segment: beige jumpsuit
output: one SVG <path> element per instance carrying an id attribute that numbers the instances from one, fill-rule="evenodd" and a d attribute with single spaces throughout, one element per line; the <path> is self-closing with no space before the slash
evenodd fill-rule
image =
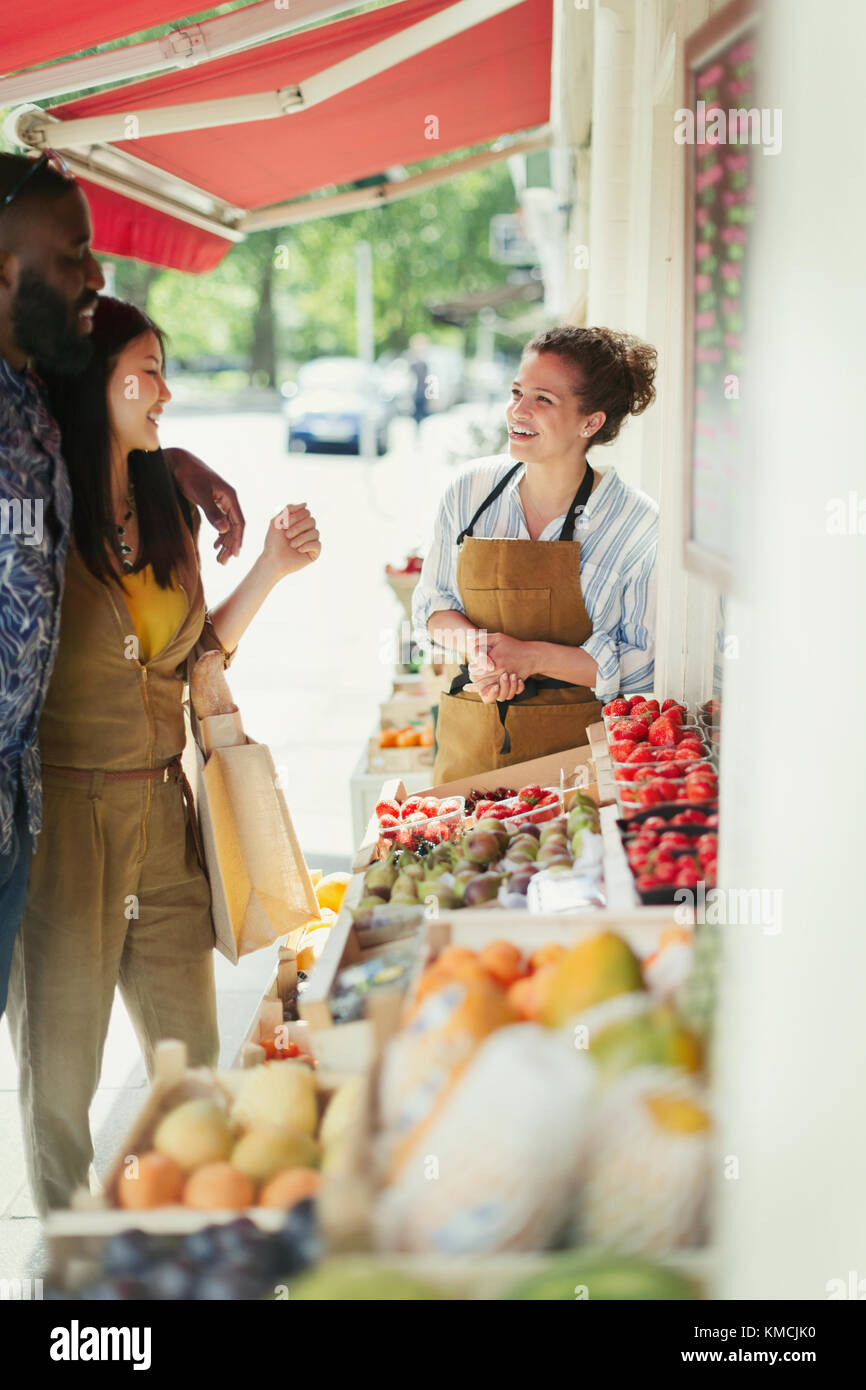
<path id="1" fill-rule="evenodd" d="M 215 1064 L 218 1054 L 209 887 L 198 859 L 180 782 L 172 776 L 164 780 L 108 780 L 104 773 L 165 767 L 182 751 L 185 739 L 182 701 L 187 657 L 195 650 L 221 646 L 206 615 L 195 542 L 184 525 L 187 556 L 177 578 L 187 598 L 186 618 L 165 647 L 144 664 L 135 657 L 135 628 L 120 589 L 97 582 L 69 543 L 59 649 L 40 724 L 44 795 L 43 827 L 31 868 L 27 903 L 15 948 L 8 1013 L 20 1071 L 20 1098 L 28 1173 L 39 1213 L 68 1204 L 75 1189 L 86 1184 L 93 1152 L 87 1113 L 98 1083 L 115 987 L 119 986 L 151 1072 L 154 1044 L 166 1037 L 185 1041 L 192 1065 Z M 90 770 L 79 780 L 50 768 Z"/>

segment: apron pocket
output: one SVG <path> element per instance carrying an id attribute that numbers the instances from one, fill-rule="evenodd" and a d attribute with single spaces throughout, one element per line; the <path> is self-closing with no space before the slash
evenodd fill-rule
<path id="1" fill-rule="evenodd" d="M 488 631 L 498 631 L 522 641 L 553 641 L 551 634 L 551 593 L 549 588 L 529 589 L 479 589 L 467 588 L 462 591 L 464 611 L 471 622 Z"/>
<path id="2" fill-rule="evenodd" d="M 551 704 L 530 702 L 510 705 L 507 715 L 507 725 L 511 739 L 511 753 L 500 758 L 498 751 L 501 746 L 503 733 L 497 718 L 498 740 L 496 745 L 497 757 L 491 767 L 506 766 L 588 744 L 587 727 L 601 719 L 602 702 L 591 700 L 582 702 L 556 703 Z"/>
<path id="3" fill-rule="evenodd" d="M 486 705 L 475 695 L 453 695 L 443 692 L 440 696 L 437 723 L 437 748 L 433 779 L 435 785 L 458 780 L 494 769 L 503 733 L 495 705 Z"/>

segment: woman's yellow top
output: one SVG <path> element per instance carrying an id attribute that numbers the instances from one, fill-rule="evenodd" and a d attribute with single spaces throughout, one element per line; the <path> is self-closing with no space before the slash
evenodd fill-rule
<path id="1" fill-rule="evenodd" d="M 180 627 L 187 613 L 187 597 L 175 580 L 171 587 L 163 589 L 155 581 L 152 565 L 148 565 L 138 572 L 124 575 L 122 581 L 127 604 L 131 613 L 139 643 L 139 659 L 145 664 L 164 648 Z"/>

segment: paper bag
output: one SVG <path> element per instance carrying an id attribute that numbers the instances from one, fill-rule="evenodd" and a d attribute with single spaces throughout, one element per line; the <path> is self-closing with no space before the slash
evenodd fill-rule
<path id="1" fill-rule="evenodd" d="M 234 964 L 241 956 L 264 947 L 320 915 L 318 903 L 269 750 L 244 736 L 238 713 L 193 720 L 193 737 L 187 740 L 188 759 L 212 897 L 212 910 L 217 948 Z"/>

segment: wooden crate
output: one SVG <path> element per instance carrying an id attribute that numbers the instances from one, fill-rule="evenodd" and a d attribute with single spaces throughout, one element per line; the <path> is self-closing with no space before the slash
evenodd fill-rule
<path id="1" fill-rule="evenodd" d="M 247 1072 L 239 1068 L 219 1073 L 208 1068 L 188 1069 L 185 1044 L 168 1040 L 157 1045 L 152 1086 L 107 1172 L 101 1195 L 82 1189 L 75 1195 L 69 1209 L 50 1212 L 43 1227 L 49 1242 L 52 1275 L 62 1278 L 70 1260 L 96 1258 L 104 1241 L 121 1231 L 133 1228 L 152 1234 L 177 1236 L 246 1216 L 264 1231 L 278 1230 L 286 1215 L 283 1211 L 254 1206 L 240 1211 L 200 1211 L 178 1204 L 141 1211 L 128 1211 L 113 1205 L 113 1195 L 127 1156 L 144 1152 L 151 1146 L 153 1131 L 164 1113 L 186 1099 L 216 1097 L 232 1103 Z M 353 1132 L 345 1177 L 324 1178 L 316 1200 L 323 1230 L 343 1234 L 333 1242 L 335 1248 L 367 1238 L 363 1205 L 356 1202 L 356 1190 L 368 1191 L 371 1169 L 369 1155 L 372 1096 L 371 1073 L 366 1074 L 366 1100 L 357 1132 Z M 359 1072 L 330 1070 L 320 1065 L 315 1074 L 321 1114 L 335 1091 Z M 350 1209 L 363 1230 L 348 1231 L 347 1216 Z"/>

